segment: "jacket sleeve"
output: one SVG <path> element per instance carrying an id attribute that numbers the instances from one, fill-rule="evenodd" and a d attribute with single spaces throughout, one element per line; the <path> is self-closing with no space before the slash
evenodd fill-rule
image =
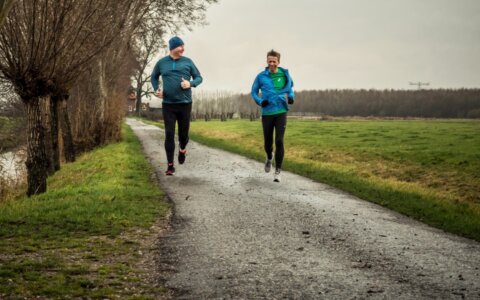
<path id="1" fill-rule="evenodd" d="M 190 83 L 192 87 L 196 87 L 202 83 L 203 79 L 198 69 L 192 61 L 191 64 L 191 73 L 192 79 L 190 82 Z"/>
<path id="2" fill-rule="evenodd" d="M 159 63 L 157 63 L 153 69 L 151 76 L 151 83 L 154 91 L 157 91 L 159 86 L 159 78 L 161 75 L 160 69 L 159 67 Z"/>
<path id="3" fill-rule="evenodd" d="M 292 81 L 292 86 L 288 92 L 288 99 L 294 101 L 295 99 L 295 95 L 293 87 L 293 83 Z"/>
<path id="4" fill-rule="evenodd" d="M 261 104 L 263 100 L 259 95 L 260 87 L 259 77 L 258 75 L 255 79 L 254 83 L 253 83 L 251 91 L 251 95 L 254 100 L 257 104 L 257 105 L 261 105 Z"/>
<path id="5" fill-rule="evenodd" d="M 294 101 L 295 99 L 295 95 L 293 87 L 294 87 L 294 83 L 292 78 L 291 77 L 289 73 L 288 75 L 289 79 L 291 82 L 290 90 L 289 88 L 287 95 L 288 93 L 288 100 L 290 100 Z"/>

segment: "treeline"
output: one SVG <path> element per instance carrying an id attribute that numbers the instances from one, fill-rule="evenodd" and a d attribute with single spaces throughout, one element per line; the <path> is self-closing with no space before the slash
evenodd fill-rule
<path id="1" fill-rule="evenodd" d="M 19 102 L 23 107 L 21 112 L 26 120 L 27 154 L 27 195 L 38 194 L 47 191 L 46 178 L 60 168 L 61 156 L 68 162 L 74 161 L 78 150 L 93 148 L 120 139 L 125 106 L 125 101 L 132 78 L 139 73 L 144 73 L 145 60 L 151 59 L 163 49 L 166 34 L 204 21 L 206 5 L 217 0 L 104 0 L 100 1 L 44 0 L 16 0 L 0 7 L 0 95 L 4 95 L 0 102 L 1 111 L 7 115 L 16 111 L 10 103 Z"/>
<path id="2" fill-rule="evenodd" d="M 406 118 L 410 117 L 427 118 L 480 118 L 480 89 L 438 89 L 434 90 L 316 90 L 296 92 L 296 99 L 294 104 L 290 106 L 290 113 L 301 115 L 314 115 L 376 117 L 395 117 Z M 192 113 L 193 119 L 203 119 L 208 120 L 212 118 L 225 120 L 232 117 L 248 118 L 253 119 L 260 117 L 260 108 L 254 102 L 249 94 L 235 94 L 223 91 L 213 92 L 196 93 Z"/>
<path id="3" fill-rule="evenodd" d="M 359 116 L 366 117 L 370 116 L 387 117 L 409 117 L 432 118 L 480 118 L 480 89 L 436 89 L 434 90 L 324 90 L 301 91 L 296 94 L 296 101 L 295 105 L 291 106 L 291 111 L 301 113 L 307 112 L 335 116 Z"/>
<path id="4" fill-rule="evenodd" d="M 220 119 L 224 121 L 229 118 L 237 117 L 255 119 L 260 116 L 260 111 L 258 107 L 251 98 L 250 95 L 244 94 L 236 94 L 226 91 L 218 91 L 214 92 L 199 92 L 195 93 L 192 109 L 192 120 L 201 119 L 208 121 L 211 119 Z"/>

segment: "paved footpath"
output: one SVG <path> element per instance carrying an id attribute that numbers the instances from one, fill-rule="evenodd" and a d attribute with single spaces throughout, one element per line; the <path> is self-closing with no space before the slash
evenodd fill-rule
<path id="1" fill-rule="evenodd" d="M 266 174 L 261 163 L 233 154 L 191 142 L 188 147 L 189 153 L 185 165 L 177 165 L 177 174 L 173 178 L 163 175 L 166 168 L 163 132 L 158 128 L 129 118 L 127 122 L 142 141 L 144 152 L 158 172 L 160 184 L 174 202 L 174 214 L 171 230 L 163 240 L 161 267 L 165 274 L 166 285 L 174 290 L 176 298 L 185 299 L 480 299 L 480 243 L 440 231 L 379 206 L 362 200 L 328 186 L 284 171 L 281 183 L 273 183 L 273 174 Z"/>

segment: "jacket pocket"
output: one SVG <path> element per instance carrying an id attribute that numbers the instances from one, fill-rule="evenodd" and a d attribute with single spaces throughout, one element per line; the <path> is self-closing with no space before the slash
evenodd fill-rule
<path id="1" fill-rule="evenodd" d="M 288 110 L 288 104 L 287 99 L 285 95 L 286 94 L 278 94 L 277 97 L 277 107 L 280 108 Z"/>

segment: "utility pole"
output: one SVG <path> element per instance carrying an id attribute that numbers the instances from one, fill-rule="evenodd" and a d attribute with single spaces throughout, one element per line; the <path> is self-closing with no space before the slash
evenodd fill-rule
<path id="1" fill-rule="evenodd" d="M 418 90 L 419 90 L 423 87 L 421 86 L 429 86 L 430 84 L 431 83 L 415 82 L 411 82 L 408 84 L 417 86 Z"/>

